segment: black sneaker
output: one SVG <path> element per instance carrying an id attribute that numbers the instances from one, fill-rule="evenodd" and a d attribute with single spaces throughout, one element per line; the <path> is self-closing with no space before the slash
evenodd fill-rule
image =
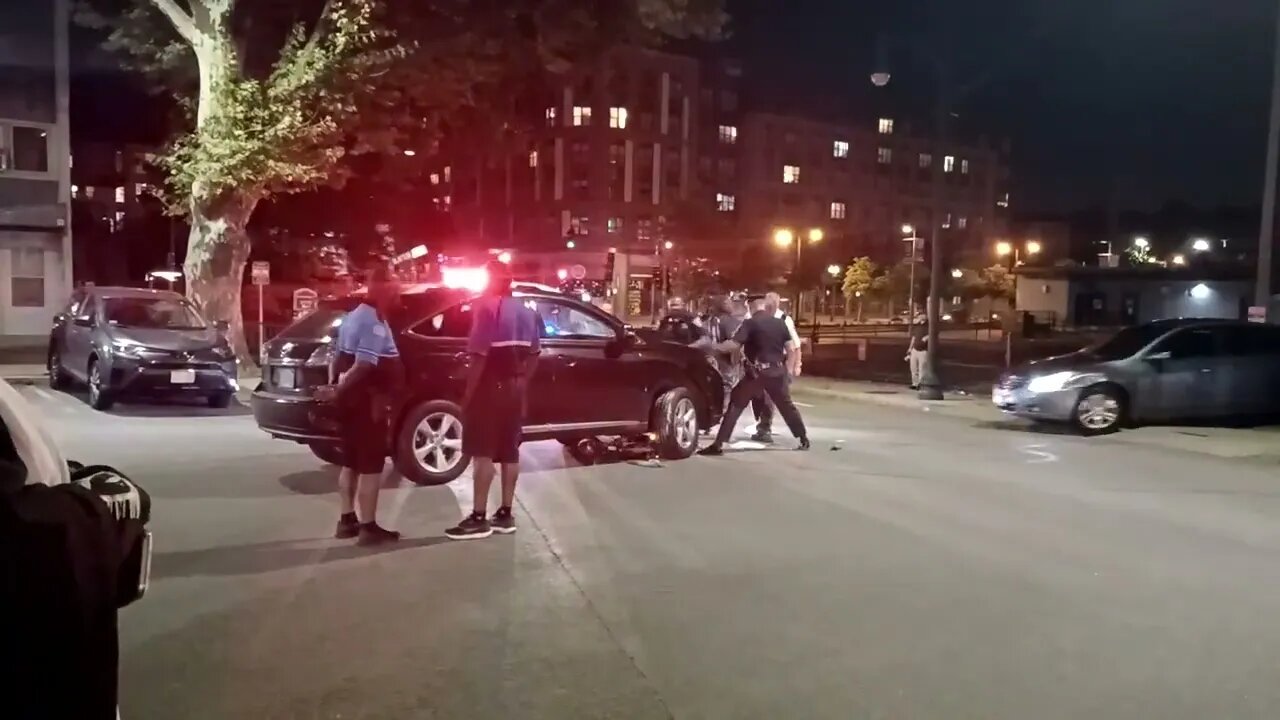
<path id="1" fill-rule="evenodd" d="M 796 449 L 799 451 L 807 451 L 810 449 L 811 445 L 810 441 L 807 437 L 799 438 L 799 443 Z"/>
<path id="2" fill-rule="evenodd" d="M 493 529 L 489 522 L 482 513 L 473 512 L 465 518 L 457 525 L 446 530 L 445 534 L 449 539 L 460 540 L 477 539 L 489 537 L 492 533 Z"/>
<path id="3" fill-rule="evenodd" d="M 355 538 L 359 535 L 360 525 L 354 514 L 341 516 L 337 524 L 334 537 L 338 539 L 350 539 Z"/>
<path id="4" fill-rule="evenodd" d="M 489 525 L 494 533 L 503 534 L 511 534 L 516 532 L 516 525 L 511 508 L 507 507 L 502 507 L 497 510 L 489 520 Z"/>
<path id="5" fill-rule="evenodd" d="M 698 455 L 703 456 L 720 456 L 724 454 L 722 446 L 716 442 L 698 451 Z"/>
<path id="6" fill-rule="evenodd" d="M 374 523 L 360 524 L 359 531 L 359 537 L 357 544 L 363 546 L 372 546 L 395 542 L 399 540 L 401 536 L 399 532 L 388 530 Z"/>
<path id="7" fill-rule="evenodd" d="M 771 433 L 757 432 L 751 436 L 751 440 L 765 444 L 773 444 L 773 437 Z"/>

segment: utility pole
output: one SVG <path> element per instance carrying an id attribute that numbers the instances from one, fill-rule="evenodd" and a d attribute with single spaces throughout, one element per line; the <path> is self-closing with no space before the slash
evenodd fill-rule
<path id="1" fill-rule="evenodd" d="M 1262 207 L 1262 213 L 1257 254 L 1257 272 L 1255 298 L 1255 305 L 1269 309 L 1271 296 L 1272 261 L 1274 240 L 1278 163 L 1280 159 L 1280 7 L 1277 7 L 1276 28 L 1272 84 L 1271 105 Z M 1267 318 L 1274 323 L 1275 319 Z"/>

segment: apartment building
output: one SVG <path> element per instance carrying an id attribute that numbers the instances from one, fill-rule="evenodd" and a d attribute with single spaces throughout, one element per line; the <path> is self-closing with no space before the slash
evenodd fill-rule
<path id="1" fill-rule="evenodd" d="M 70 195 L 68 29 L 69 0 L 50 0 L 46 2 L 0 5 L 0 343 L 18 343 L 46 337 L 53 317 L 67 297 L 72 283 L 71 242 L 68 208 Z"/>
<path id="2" fill-rule="evenodd" d="M 909 125 L 891 117 L 876 118 L 870 127 L 770 113 L 748 113 L 740 137 L 745 153 L 740 202 L 744 227 L 754 228 L 758 234 L 767 235 L 771 227 L 820 228 L 834 255 L 869 255 L 881 262 L 894 262 L 904 251 L 902 227 L 911 224 L 926 241 L 933 230 L 933 163 L 942 163 L 944 185 L 942 226 L 949 259 L 984 252 L 986 246 L 1005 233 L 1008 203 L 1008 168 L 1006 151 L 983 141 L 976 144 L 955 143 L 939 149 L 930 137 L 914 133 Z"/>

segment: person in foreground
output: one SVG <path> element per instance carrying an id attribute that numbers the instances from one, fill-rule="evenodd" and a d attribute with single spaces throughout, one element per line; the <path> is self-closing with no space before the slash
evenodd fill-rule
<path id="1" fill-rule="evenodd" d="M 390 407 L 403 380 L 403 372 L 398 351 L 387 318 L 399 299 L 399 284 L 387 268 L 377 268 L 370 274 L 365 301 L 345 316 L 339 330 L 337 344 L 329 370 L 330 384 L 316 389 L 315 399 L 332 404 L 337 412 L 341 435 L 342 468 L 339 477 L 340 516 L 334 536 L 340 539 L 357 538 L 360 545 L 376 545 L 399 540 L 400 533 L 382 528 L 376 521 L 377 507 L 387 449 Z"/>
<path id="2" fill-rule="evenodd" d="M 740 415 L 755 396 L 763 391 L 778 409 L 789 429 L 799 442 L 798 450 L 808 450 L 810 446 L 804 422 L 789 393 L 788 371 L 795 373 L 799 349 L 783 319 L 776 316 L 777 305 L 766 300 L 762 308 L 740 326 L 732 339 L 715 345 L 716 349 L 723 352 L 743 349 L 747 359 L 745 376 L 732 390 L 729 408 L 721 421 L 717 435 L 713 443 L 700 451 L 701 455 L 723 455 L 723 445 L 730 439 Z"/>
<path id="3" fill-rule="evenodd" d="M 483 296 L 472 305 L 473 321 L 468 346 L 471 361 L 462 405 L 464 417 L 463 450 L 473 458 L 473 511 L 457 525 L 444 531 L 447 537 L 457 540 L 485 538 L 493 533 L 510 534 L 517 530 L 512 510 L 519 469 L 519 455 L 528 379 L 532 376 L 540 350 L 540 320 L 538 313 L 511 295 L 512 275 L 506 263 L 491 261 L 487 266 L 489 284 Z M 491 518 L 486 517 L 488 497 L 495 473 L 495 462 L 501 466 L 501 505 Z"/>

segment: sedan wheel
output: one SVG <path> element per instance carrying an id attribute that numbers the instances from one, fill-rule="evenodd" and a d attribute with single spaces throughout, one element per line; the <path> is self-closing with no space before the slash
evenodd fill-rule
<path id="1" fill-rule="evenodd" d="M 407 414 L 398 434 L 395 453 L 396 465 L 407 478 L 418 484 L 433 485 L 448 483 L 460 475 L 469 463 L 469 458 L 462 449 L 463 427 L 460 410 L 455 404 L 445 401 L 430 401 L 419 405 Z"/>
<path id="2" fill-rule="evenodd" d="M 1114 432 L 1120 428 L 1124 412 L 1123 400 L 1114 390 L 1107 388 L 1091 388 L 1081 393 L 1074 410 L 1073 421 L 1079 431 L 1087 435 L 1096 435 Z"/>

